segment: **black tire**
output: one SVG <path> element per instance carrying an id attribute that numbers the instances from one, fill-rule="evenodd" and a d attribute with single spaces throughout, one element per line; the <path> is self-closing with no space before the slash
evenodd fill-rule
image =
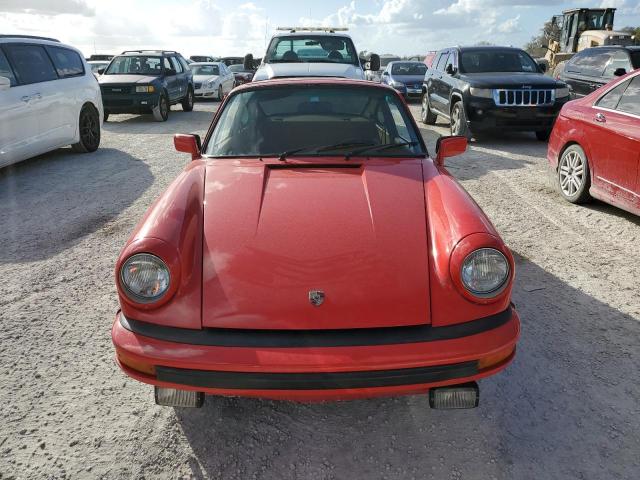
<path id="1" fill-rule="evenodd" d="M 107 122 L 109 117 L 109 112 L 104 112 L 103 118 L 104 122 Z"/>
<path id="2" fill-rule="evenodd" d="M 590 184 L 590 170 L 588 160 L 584 151 L 579 145 L 575 144 L 565 149 L 561 155 L 558 163 L 557 176 L 557 186 L 560 193 L 566 200 L 572 203 L 577 204 L 585 203 L 591 199 L 589 192 Z"/>
<path id="3" fill-rule="evenodd" d="M 224 96 L 223 89 L 222 85 L 219 85 L 218 90 L 218 100 L 221 101 L 222 101 Z"/>
<path id="4" fill-rule="evenodd" d="M 101 134 L 100 125 L 99 114 L 97 110 L 93 105 L 87 104 L 82 107 L 79 117 L 79 122 L 78 126 L 80 135 L 80 139 L 78 143 L 71 145 L 74 152 L 81 153 L 95 152 L 99 148 Z"/>
<path id="5" fill-rule="evenodd" d="M 465 112 L 462 101 L 457 101 L 452 107 L 451 112 L 450 127 L 451 135 L 459 136 L 463 136 L 469 139 L 473 136 L 468 126 Z"/>
<path id="6" fill-rule="evenodd" d="M 152 112 L 155 120 L 161 122 L 167 121 L 169 116 L 170 106 L 166 95 L 163 93 L 160 97 L 157 106 L 153 108 Z"/>
<path id="7" fill-rule="evenodd" d="M 544 130 L 540 131 L 536 131 L 535 134 L 536 134 L 536 138 L 540 141 L 548 141 L 549 138 L 551 134 L 551 130 Z"/>
<path id="8" fill-rule="evenodd" d="M 189 85 L 188 90 L 186 95 L 184 98 L 181 103 L 183 111 L 189 112 L 193 110 L 194 106 L 194 94 L 192 89 Z"/>
<path id="9" fill-rule="evenodd" d="M 422 123 L 430 125 L 434 125 L 437 121 L 438 115 L 430 110 L 430 106 L 428 100 L 428 94 L 425 92 L 423 95 L 421 105 L 421 119 Z"/>

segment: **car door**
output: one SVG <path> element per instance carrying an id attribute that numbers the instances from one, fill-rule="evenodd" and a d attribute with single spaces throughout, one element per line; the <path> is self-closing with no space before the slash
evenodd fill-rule
<path id="1" fill-rule="evenodd" d="M 637 202 L 640 198 L 638 175 L 640 159 L 640 75 L 635 76 L 611 90 L 596 102 L 592 110 L 594 114 L 591 122 L 599 128 L 589 136 L 591 155 L 596 159 L 598 164 L 594 169 L 594 175 L 601 188 L 615 197 L 620 197 L 629 202 Z"/>
<path id="2" fill-rule="evenodd" d="M 60 81 L 53 64 L 43 45 L 35 44 L 7 43 L 2 47 L 22 89 L 21 101 L 28 104 L 28 118 L 29 126 L 25 129 L 29 134 L 29 138 L 25 138 L 25 153 L 30 157 L 49 151 L 64 144 L 65 116 L 62 112 L 61 106 L 65 103 L 64 93 L 60 89 Z"/>
<path id="3" fill-rule="evenodd" d="M 564 74 L 564 78 L 570 89 L 571 94 L 573 98 L 580 98 L 589 94 L 602 86 L 602 76 L 606 65 L 610 59 L 609 51 L 595 48 L 582 51 L 568 62 L 565 68 Z"/>
<path id="4" fill-rule="evenodd" d="M 226 65 L 222 65 L 221 73 L 221 77 L 223 86 L 223 90 L 224 94 L 229 93 L 233 88 L 234 80 L 235 78 L 233 74 Z"/>
<path id="5" fill-rule="evenodd" d="M 0 76 L 6 78 L 10 81 L 10 87 L 0 91 L 0 168 L 28 157 L 29 142 L 35 135 L 35 129 L 30 117 L 29 102 L 22 99 L 31 86 L 22 86 L 17 83 L 16 77 L 3 51 L 0 48 Z"/>
<path id="6" fill-rule="evenodd" d="M 446 80 L 444 78 L 445 74 L 444 70 L 450 54 L 449 51 L 445 51 L 439 58 L 435 69 L 434 74 L 431 78 L 430 101 L 432 108 L 444 114 L 448 115 L 449 109 L 449 100 L 446 88 L 443 84 Z"/>
<path id="7" fill-rule="evenodd" d="M 166 86 L 168 93 L 170 101 L 173 102 L 175 101 L 178 95 L 177 78 L 177 73 L 169 58 L 170 57 L 163 57 L 163 67 L 165 79 Z"/>
<path id="8" fill-rule="evenodd" d="M 174 56 L 169 56 L 172 66 L 176 73 L 176 99 L 182 99 L 186 94 L 188 86 L 188 79 L 185 70 L 179 60 Z"/>

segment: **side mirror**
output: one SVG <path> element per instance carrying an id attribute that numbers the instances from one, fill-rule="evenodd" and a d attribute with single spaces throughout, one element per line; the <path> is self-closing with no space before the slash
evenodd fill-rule
<path id="1" fill-rule="evenodd" d="M 380 70 L 380 57 L 376 54 L 372 53 L 371 55 L 370 53 L 369 64 L 369 69 L 373 71 L 377 71 Z"/>
<path id="2" fill-rule="evenodd" d="M 100 75 L 104 74 L 104 73 L 106 70 L 106 68 L 102 67 L 97 70 L 97 73 Z"/>
<path id="3" fill-rule="evenodd" d="M 389 75 L 388 71 L 384 71 L 382 74 L 383 76 L 387 76 Z"/>
<path id="4" fill-rule="evenodd" d="M 456 73 L 456 69 L 452 64 L 448 64 L 446 68 L 446 73 L 450 75 L 454 75 Z"/>
<path id="5" fill-rule="evenodd" d="M 626 75 L 627 72 L 625 68 L 617 68 L 614 72 L 614 76 L 618 77 Z"/>
<path id="6" fill-rule="evenodd" d="M 540 63 L 539 62 L 538 67 L 541 73 L 545 73 L 547 70 L 547 64 L 545 63 Z"/>
<path id="7" fill-rule="evenodd" d="M 165 69 L 165 74 L 169 76 L 172 76 L 177 74 L 176 70 L 171 68 L 167 68 L 169 69 Z"/>
<path id="8" fill-rule="evenodd" d="M 8 90 L 10 88 L 11 84 L 11 83 L 10 79 L 6 77 L 0 76 L 0 91 Z"/>
<path id="9" fill-rule="evenodd" d="M 437 141 L 436 146 L 436 164 L 440 166 L 444 166 L 444 159 L 447 158 L 459 155 L 465 152 L 467 148 L 467 138 L 463 136 L 448 136 L 444 137 L 440 137 Z"/>
<path id="10" fill-rule="evenodd" d="M 174 146 L 177 151 L 191 154 L 192 160 L 195 160 L 201 158 L 201 141 L 199 136 L 194 134 L 174 134 Z"/>

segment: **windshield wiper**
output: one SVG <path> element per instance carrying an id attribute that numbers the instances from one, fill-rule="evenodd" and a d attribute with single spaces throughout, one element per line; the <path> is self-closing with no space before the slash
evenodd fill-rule
<path id="1" fill-rule="evenodd" d="M 371 148 L 375 145 L 370 142 L 353 141 L 349 141 L 325 146 L 313 147 L 304 147 L 296 149 L 289 150 L 282 153 L 278 157 L 280 161 L 286 161 L 286 158 L 297 153 L 305 151 L 309 153 L 319 153 L 332 150 L 337 149 L 355 146 L 366 145 Z"/>
<path id="2" fill-rule="evenodd" d="M 362 153 L 370 151 L 379 151 L 392 149 L 397 147 L 410 146 L 415 146 L 419 144 L 419 142 L 413 141 L 410 142 L 406 141 L 407 142 L 395 143 L 389 143 L 385 144 L 373 145 L 354 150 L 353 150 L 345 155 L 345 159 L 348 160 L 353 156 Z"/>

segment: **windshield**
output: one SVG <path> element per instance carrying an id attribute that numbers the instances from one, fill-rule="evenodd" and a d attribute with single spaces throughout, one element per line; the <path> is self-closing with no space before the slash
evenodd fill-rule
<path id="1" fill-rule="evenodd" d="M 219 75 L 219 65 L 191 65 L 190 68 L 194 75 L 203 75 L 212 76 Z"/>
<path id="2" fill-rule="evenodd" d="M 272 39 L 265 57 L 265 63 L 325 62 L 328 63 L 338 63 L 359 65 L 359 60 L 351 39 L 347 37 L 337 36 L 310 36 L 297 36 L 275 37 Z"/>
<path id="3" fill-rule="evenodd" d="M 423 63 L 419 63 L 394 63 L 392 66 L 391 74 L 400 76 L 404 75 L 422 75 L 422 76 L 426 74 L 427 68 Z"/>
<path id="4" fill-rule="evenodd" d="M 501 72 L 520 72 L 533 73 L 538 72 L 538 67 L 534 60 L 527 54 L 523 51 L 513 50 L 504 50 L 489 49 L 483 50 L 463 51 L 460 57 L 460 69 L 461 73 L 478 73 Z"/>
<path id="5" fill-rule="evenodd" d="M 124 74 L 147 75 L 160 75 L 162 72 L 160 57 L 138 56 L 123 56 L 113 59 L 105 74 Z"/>
<path id="6" fill-rule="evenodd" d="M 404 104 L 396 94 L 377 88 L 357 87 L 301 86 L 264 88 L 238 93 L 232 96 L 220 116 L 205 150 L 207 155 L 218 157 L 253 156 L 278 156 L 284 152 L 302 149 L 299 155 L 342 155 L 364 147 L 385 145 L 386 149 L 373 152 L 358 152 L 355 156 L 422 156 L 426 154 Z"/>
<path id="7" fill-rule="evenodd" d="M 109 63 L 110 62 L 92 63 L 94 62 L 90 63 L 89 64 L 89 65 L 93 73 L 97 73 L 98 71 L 99 70 L 106 67 Z"/>

